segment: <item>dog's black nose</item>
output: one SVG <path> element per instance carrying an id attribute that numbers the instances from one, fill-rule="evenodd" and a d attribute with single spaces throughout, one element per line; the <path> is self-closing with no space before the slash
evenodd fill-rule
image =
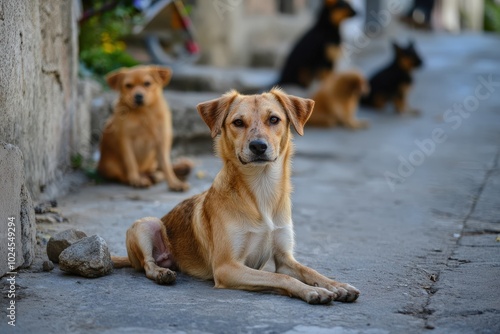
<path id="1" fill-rule="evenodd" d="M 265 153 L 267 149 L 267 143 L 262 140 L 254 140 L 250 142 L 249 147 L 252 152 L 257 155 L 261 155 Z"/>
<path id="2" fill-rule="evenodd" d="M 134 102 L 138 105 L 142 105 L 144 102 L 144 98 L 142 94 L 135 94 L 134 97 Z"/>

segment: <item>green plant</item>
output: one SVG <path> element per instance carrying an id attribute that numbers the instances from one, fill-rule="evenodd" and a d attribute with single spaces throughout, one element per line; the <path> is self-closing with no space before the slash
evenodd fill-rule
<path id="1" fill-rule="evenodd" d="M 78 153 L 71 155 L 70 160 L 71 167 L 74 169 L 78 169 L 82 168 L 84 160 L 83 156 L 79 153 Z"/>
<path id="2" fill-rule="evenodd" d="M 500 32 L 500 5 L 498 1 L 492 0 L 485 0 L 485 5 L 484 29 L 486 31 Z"/>
<path id="3" fill-rule="evenodd" d="M 117 68 L 137 65 L 138 63 L 133 57 L 126 52 L 126 45 L 122 38 L 130 33 L 133 25 L 140 18 L 137 11 L 132 4 L 132 0 L 113 1 L 107 0 L 83 0 L 82 3 L 84 11 L 83 17 L 80 21 L 80 34 L 79 38 L 80 56 L 80 61 L 83 67 L 99 78 L 101 78 L 107 73 Z"/>

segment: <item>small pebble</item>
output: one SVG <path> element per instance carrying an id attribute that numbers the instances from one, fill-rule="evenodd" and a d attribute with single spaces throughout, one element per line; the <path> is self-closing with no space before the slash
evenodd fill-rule
<path id="1" fill-rule="evenodd" d="M 54 265 L 52 261 L 48 260 L 49 261 L 44 261 L 42 267 L 43 271 L 48 272 L 53 270 L 54 269 Z"/>

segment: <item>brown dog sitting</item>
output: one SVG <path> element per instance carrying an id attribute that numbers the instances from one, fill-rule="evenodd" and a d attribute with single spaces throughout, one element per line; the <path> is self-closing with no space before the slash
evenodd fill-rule
<path id="1" fill-rule="evenodd" d="M 294 153 L 290 125 L 301 135 L 314 105 L 312 100 L 287 95 L 280 90 L 274 89 L 266 94 L 245 96 L 232 91 L 217 99 L 199 104 L 198 111 L 216 139 L 216 150 L 223 163 L 223 167 L 208 190 L 182 202 L 161 219 L 150 217 L 137 220 L 127 231 L 126 242 L 128 257 L 112 257 L 116 267 L 130 266 L 145 271 L 146 276 L 160 284 L 170 284 L 176 279 L 175 269 L 202 279 L 213 279 L 217 288 L 238 289 L 256 291 L 271 291 L 300 298 L 311 304 L 325 304 L 333 300 L 351 302 L 357 299 L 359 291 L 351 285 L 332 280 L 297 262 L 293 255 L 294 237 L 291 207 L 291 158 Z M 274 261 L 275 273 L 261 270 L 269 260 Z"/>
<path id="2" fill-rule="evenodd" d="M 170 189 L 176 191 L 184 191 L 190 188 L 188 184 L 180 180 L 176 174 L 187 176 L 191 168 L 191 163 L 187 160 L 173 167 L 170 156 L 172 141 L 172 126 L 171 113 L 163 94 L 163 88 L 171 79 L 171 69 L 153 66 L 137 66 L 132 68 L 123 68 L 108 74 L 106 78 L 107 82 L 112 89 L 119 91 L 119 97 L 112 116 L 108 120 L 102 135 L 100 146 L 101 155 L 97 171 L 104 177 L 137 187 L 146 187 L 166 179 Z"/>
<path id="3" fill-rule="evenodd" d="M 367 128 L 369 124 L 367 120 L 360 120 L 356 118 L 356 112 L 358 108 L 360 97 L 369 92 L 369 86 L 362 74 L 356 71 L 347 71 L 349 72 L 333 73 L 324 78 L 318 91 L 314 94 L 312 98 L 315 102 L 314 110 L 307 124 L 319 127 L 332 127 L 337 125 L 341 125 L 353 129 Z"/>

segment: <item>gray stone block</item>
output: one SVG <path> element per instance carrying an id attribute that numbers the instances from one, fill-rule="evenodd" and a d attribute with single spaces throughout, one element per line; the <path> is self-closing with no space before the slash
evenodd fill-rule
<path id="1" fill-rule="evenodd" d="M 63 271 L 89 278 L 94 278 L 103 276 L 109 274 L 113 269 L 113 264 L 108 247 L 104 239 L 99 236 L 95 235 L 80 240 L 64 250 L 59 257 L 59 261 L 60 269 Z"/>
<path id="2" fill-rule="evenodd" d="M 26 267 L 30 265 L 34 259 L 35 253 L 34 249 L 36 232 L 34 210 L 30 195 L 25 186 L 23 159 L 22 153 L 16 146 L 1 142 L 0 143 L 0 253 L 3 257 L 0 261 L 0 276 L 3 276 L 6 272 L 13 271 L 20 267 Z M 11 247 L 13 242 L 16 247 Z M 10 253 L 14 253 L 12 257 Z"/>
<path id="3" fill-rule="evenodd" d="M 185 66 L 174 69 L 170 85 L 170 89 L 204 92 L 208 91 L 211 92 L 223 93 L 231 89 L 235 89 L 242 93 L 248 94 L 257 93 L 270 89 L 274 83 L 278 81 L 278 75 L 277 71 L 273 69 L 239 68 L 221 68 L 209 66 Z"/>
<path id="4" fill-rule="evenodd" d="M 73 244 L 88 236 L 84 232 L 74 229 L 71 229 L 60 232 L 50 238 L 47 244 L 47 250 L 46 248 L 48 259 L 57 264 L 59 260 L 59 255 L 67 248 Z"/>

